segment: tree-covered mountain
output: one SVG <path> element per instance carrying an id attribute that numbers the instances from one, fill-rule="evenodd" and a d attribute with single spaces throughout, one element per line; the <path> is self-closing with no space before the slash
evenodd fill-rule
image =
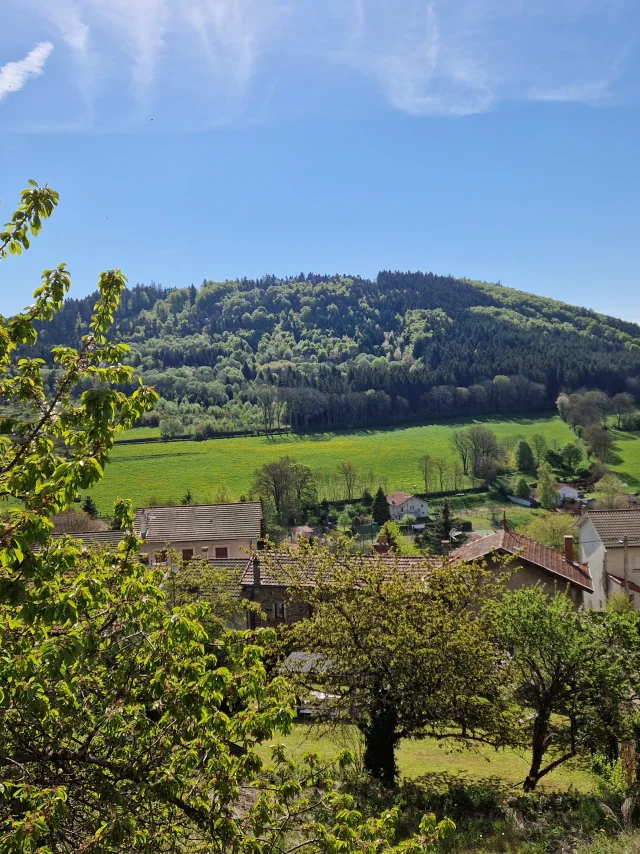
<path id="1" fill-rule="evenodd" d="M 552 406 L 559 392 L 594 387 L 613 394 L 623 391 L 640 392 L 640 326 L 581 308 L 497 285 L 429 274 L 382 271 L 373 282 L 359 277 L 306 275 L 290 278 L 213 282 L 176 290 L 138 284 L 125 293 L 117 318 L 117 335 L 131 344 L 131 360 L 140 374 L 161 393 L 160 414 L 167 424 L 199 426 L 199 432 L 291 423 L 294 429 L 340 427 L 469 414 L 535 411 Z M 94 298 L 68 299 L 62 312 L 44 329 L 38 348 L 45 359 L 52 344 L 73 344 L 87 329 Z"/>

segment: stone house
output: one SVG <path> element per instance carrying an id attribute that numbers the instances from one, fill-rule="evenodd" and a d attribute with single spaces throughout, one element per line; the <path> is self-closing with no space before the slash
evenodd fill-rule
<path id="1" fill-rule="evenodd" d="M 608 510 L 594 510 L 588 509 L 576 522 L 574 526 L 578 533 L 580 544 L 580 560 L 589 567 L 594 589 L 590 604 L 597 609 L 603 609 L 611 592 L 623 589 L 625 580 L 625 564 L 630 594 L 636 608 L 640 608 L 640 509 Z"/>

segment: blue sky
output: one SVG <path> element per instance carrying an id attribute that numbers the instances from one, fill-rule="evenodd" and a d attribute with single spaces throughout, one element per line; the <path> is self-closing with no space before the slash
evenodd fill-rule
<path id="1" fill-rule="evenodd" d="M 627 0 L 300 0 L 5 0 L 0 40 L 0 215 L 8 218 L 14 198 L 30 177 L 58 189 L 62 204 L 26 257 L 6 261 L 0 273 L 0 313 L 9 314 L 26 304 L 43 268 L 65 260 L 71 268 L 76 296 L 92 291 L 99 270 L 119 265 L 131 280 L 178 286 L 245 275 L 341 272 L 374 276 L 380 268 L 429 270 L 495 281 L 640 321 L 639 280 L 640 8 Z"/>

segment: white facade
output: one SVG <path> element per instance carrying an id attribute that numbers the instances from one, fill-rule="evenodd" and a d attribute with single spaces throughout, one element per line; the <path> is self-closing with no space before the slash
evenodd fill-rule
<path id="1" fill-rule="evenodd" d="M 609 594 L 624 589 L 618 584 L 609 582 L 606 575 L 611 575 L 622 581 L 624 580 L 624 547 L 606 548 L 593 524 L 588 517 L 582 517 L 577 525 L 580 542 L 579 561 L 588 565 L 591 574 L 594 590 L 593 594 L 585 593 L 585 605 L 600 610 L 604 608 Z M 627 552 L 629 579 L 634 585 L 640 586 L 640 547 L 628 547 Z M 640 607 L 640 593 L 632 592 L 636 609 Z"/>
<path id="2" fill-rule="evenodd" d="M 400 521 L 406 515 L 413 515 L 416 519 L 428 517 L 428 501 L 410 495 L 402 504 L 390 504 L 390 514 L 393 521 Z"/>
<path id="3" fill-rule="evenodd" d="M 558 491 L 560 495 L 561 500 L 578 500 L 579 496 L 579 490 L 575 486 L 564 484 L 558 484 Z"/>

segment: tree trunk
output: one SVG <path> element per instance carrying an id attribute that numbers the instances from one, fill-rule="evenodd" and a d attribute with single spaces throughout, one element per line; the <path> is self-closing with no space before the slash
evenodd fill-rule
<path id="1" fill-rule="evenodd" d="M 534 791 L 540 776 L 540 772 L 544 755 L 546 751 L 546 740 L 550 714 L 551 713 L 545 712 L 538 715 L 534 722 L 532 734 L 532 758 L 529 771 L 523 785 L 524 792 L 530 792 Z"/>
<path id="2" fill-rule="evenodd" d="M 394 786 L 397 772 L 395 757 L 396 736 L 395 731 L 397 720 L 395 710 L 383 707 L 373 712 L 370 723 L 362 728 L 365 741 L 364 764 L 366 770 L 376 779 L 388 786 Z"/>

